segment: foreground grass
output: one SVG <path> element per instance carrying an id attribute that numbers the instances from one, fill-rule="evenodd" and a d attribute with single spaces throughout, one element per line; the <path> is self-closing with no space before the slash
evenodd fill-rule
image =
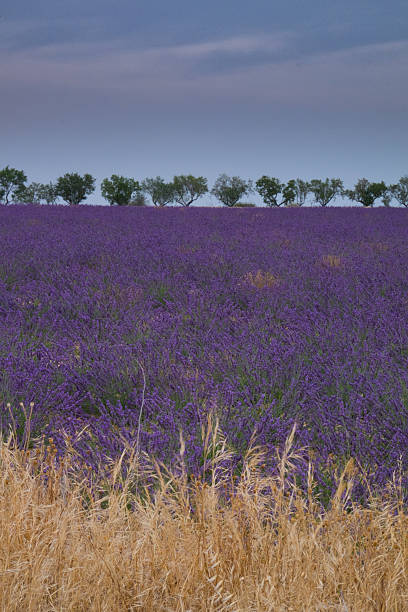
<path id="1" fill-rule="evenodd" d="M 339 480 L 338 489 L 328 509 L 323 510 L 312 496 L 312 482 L 306 496 L 289 486 L 288 473 L 296 459 L 289 440 L 280 460 L 280 475 L 273 479 L 262 476 L 262 453 L 255 447 L 248 454 L 245 467 L 233 490 L 221 464 L 228 451 L 224 443 L 210 449 L 208 483 L 188 479 L 181 468 L 178 477 L 155 465 L 156 493 L 137 495 L 131 493 L 138 475 L 136 457 L 131 457 L 127 480 L 121 481 L 119 464 L 113 470 L 110 485 L 103 496 L 95 494 L 71 472 L 72 457 L 57 466 L 51 453 L 17 450 L 10 441 L 0 446 L 0 610 L 49 611 L 178 610 L 182 611 L 319 610 L 408 610 L 408 517 L 398 499 L 398 486 L 388 500 L 373 500 L 369 508 L 351 507 L 346 500 L 354 468 L 350 462 Z M 182 467 L 183 442 L 179 461 Z"/>

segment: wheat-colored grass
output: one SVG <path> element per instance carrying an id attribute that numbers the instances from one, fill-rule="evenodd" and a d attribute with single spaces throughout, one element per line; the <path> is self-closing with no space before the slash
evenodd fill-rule
<path id="1" fill-rule="evenodd" d="M 329 267 L 335 268 L 339 268 L 342 264 L 342 261 L 340 257 L 336 255 L 330 254 L 328 254 L 324 256 L 323 255 L 322 260 L 323 264 Z"/>
<path id="2" fill-rule="evenodd" d="M 279 278 L 270 272 L 261 270 L 260 269 L 255 272 L 249 272 L 244 276 L 243 280 L 244 284 L 245 284 L 258 289 L 262 289 L 265 287 L 270 288 L 274 287 L 279 284 Z"/>
<path id="3" fill-rule="evenodd" d="M 374 500 L 368 508 L 345 506 L 353 473 L 352 462 L 348 464 L 339 481 L 337 490 L 328 509 L 322 510 L 312 494 L 312 478 L 308 492 L 304 495 L 289 485 L 288 475 L 298 457 L 291 449 L 292 434 L 280 459 L 280 473 L 275 479 L 262 475 L 262 451 L 255 447 L 248 452 L 244 469 L 231 495 L 231 481 L 221 466 L 229 448 L 212 424 L 205 435 L 207 483 L 188 478 L 183 468 L 184 444 L 181 437 L 179 476 L 169 474 L 163 467 L 153 465 L 157 483 L 155 495 L 131 493 L 141 481 L 136 455 L 120 459 L 128 462 L 129 476 L 123 482 L 119 464 L 113 470 L 109 488 L 104 499 L 92 494 L 85 483 L 71 473 L 72 459 L 69 452 L 65 461 L 57 467 L 52 449 L 45 459 L 43 451 L 16 450 L 10 440 L 0 446 L 0 586 L 1 610 L 6 612 L 73 611 L 246 611 L 403 611 L 408 609 L 408 518 L 399 499 L 398 485 L 388 499 Z M 43 479 L 44 470 L 48 470 L 48 482 Z"/>

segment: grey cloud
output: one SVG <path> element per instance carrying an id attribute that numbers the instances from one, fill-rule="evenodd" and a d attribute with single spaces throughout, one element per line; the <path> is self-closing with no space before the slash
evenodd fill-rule
<path id="1" fill-rule="evenodd" d="M 0 14 L 4 13 L 4 18 L 0 23 L 0 47 L 4 50 L 8 46 L 12 49 L 33 49 L 52 44 L 77 44 L 91 42 L 102 44 L 119 40 L 126 49 L 148 49 L 151 45 L 167 47 L 191 43 L 211 44 L 213 40 L 238 38 L 263 32 L 273 35 L 289 31 L 295 32 L 298 39 L 297 53 L 306 53 L 327 51 L 359 45 L 398 40 L 405 37 L 408 20 L 408 6 L 405 0 L 345 0 L 339 3 L 316 0 L 312 4 L 294 0 L 259 0 L 254 4 L 239 0 L 223 2 L 208 0 L 204 3 L 193 3 L 189 0 L 173 0 L 172 4 L 164 0 L 86 0 L 38 0 L 34 3 L 30 0 L 3 0 Z M 228 52 L 219 50 L 218 56 L 207 57 L 200 69 L 207 71 L 232 67 L 233 58 Z M 253 60 L 247 55 L 242 60 L 249 64 L 263 61 L 259 50 Z"/>
<path id="2" fill-rule="evenodd" d="M 197 106 L 242 103 L 250 106 L 287 105 L 293 108 L 370 109 L 376 108 L 388 112 L 406 110 L 408 95 L 408 41 L 361 46 L 352 49 L 284 58 L 280 54 L 289 52 L 294 39 L 289 34 L 278 37 L 239 37 L 202 44 L 152 48 L 145 50 L 126 50 L 112 43 L 104 45 L 90 43 L 76 46 L 72 54 L 69 45 L 48 46 L 29 54 L 18 52 L 0 65 L 0 77 L 5 85 L 5 90 L 32 91 L 35 99 L 43 92 L 51 96 L 54 92 L 70 97 L 81 96 L 96 103 L 99 95 L 113 103 L 120 97 L 129 105 L 181 105 L 194 102 Z M 223 70 L 199 70 L 216 59 L 223 63 Z"/>
<path id="3" fill-rule="evenodd" d="M 297 38 L 294 32 L 281 32 L 273 35 L 260 34 L 246 37 L 239 37 L 218 41 L 177 47 L 169 51 L 185 60 L 190 60 L 189 72 L 191 77 L 223 73 L 230 73 L 236 70 L 241 71 L 246 68 L 279 61 L 291 56 L 295 51 Z"/>

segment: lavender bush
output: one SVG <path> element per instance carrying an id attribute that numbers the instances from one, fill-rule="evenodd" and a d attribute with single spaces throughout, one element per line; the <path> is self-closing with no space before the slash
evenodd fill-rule
<path id="1" fill-rule="evenodd" d="M 296 422 L 295 445 L 304 450 L 305 464 L 297 466 L 299 483 L 305 482 L 308 460 L 314 461 L 316 485 L 323 498 L 333 491 L 335 470 L 353 456 L 365 475 L 354 491 L 356 498 L 364 499 L 369 488 L 381 491 L 397 470 L 405 488 L 408 484 L 408 211 L 391 209 L 197 209 L 106 208 L 86 207 L 76 208 L 3 207 L 0 211 L 0 401 L 2 432 L 6 436 L 13 418 L 23 439 L 26 418 L 19 404 L 34 402 L 30 433 L 50 437 L 63 454 L 68 434 L 81 459 L 96 472 L 121 453 L 125 442 L 170 465 L 178 460 L 180 429 L 186 442 L 185 459 L 189 471 L 198 475 L 203 468 L 203 445 L 200 435 L 210 412 L 219 419 L 221 430 L 237 454 L 232 470 L 240 470 L 239 458 L 245 451 L 255 430 L 257 442 L 269 449 L 265 469 L 275 469 L 275 448 L 281 446 Z"/>

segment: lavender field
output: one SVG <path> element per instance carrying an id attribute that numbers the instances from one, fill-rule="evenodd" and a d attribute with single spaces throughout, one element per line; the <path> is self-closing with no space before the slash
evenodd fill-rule
<path id="1" fill-rule="evenodd" d="M 298 484 L 306 483 L 308 461 L 314 462 L 316 490 L 324 500 L 333 493 L 336 472 L 353 456 L 362 473 L 354 489 L 355 499 L 364 500 L 370 488 L 381 492 L 396 472 L 408 490 L 408 211 L 392 209 L 183 209 L 14 206 L 0 209 L 0 403 L 2 435 L 6 438 L 13 421 L 22 442 L 27 433 L 26 418 L 20 405 L 34 403 L 29 435 L 51 437 L 62 455 L 68 434 L 81 459 L 96 472 L 103 470 L 109 458 L 118 458 L 126 442 L 171 466 L 176 465 L 182 430 L 185 442 L 185 459 L 189 472 L 199 474 L 204 468 L 202 433 L 210 413 L 219 419 L 220 429 L 236 455 L 230 467 L 239 474 L 240 461 L 255 431 L 256 441 L 268 449 L 265 471 L 275 470 L 276 447 L 281 447 L 296 422 L 295 443 L 305 461 L 297 463 Z"/>

